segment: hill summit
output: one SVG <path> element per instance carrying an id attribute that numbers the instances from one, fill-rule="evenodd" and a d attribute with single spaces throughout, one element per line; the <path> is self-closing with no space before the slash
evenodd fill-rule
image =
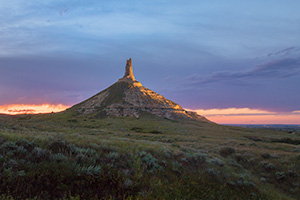
<path id="1" fill-rule="evenodd" d="M 105 117 L 110 116 L 121 117 L 125 117 L 129 116 L 138 118 L 145 114 L 151 114 L 162 118 L 173 119 L 191 119 L 209 122 L 205 117 L 201 116 L 194 112 L 186 111 L 179 105 L 157 93 L 143 86 L 140 82 L 136 80 L 133 73 L 132 61 L 130 57 L 126 64 L 124 76 L 111 86 L 88 99 L 72 107 L 68 110 L 76 111 L 79 115 L 94 115 L 97 117 Z"/>

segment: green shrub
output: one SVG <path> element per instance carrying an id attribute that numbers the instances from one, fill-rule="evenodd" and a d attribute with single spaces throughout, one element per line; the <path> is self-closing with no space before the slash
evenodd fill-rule
<path id="1" fill-rule="evenodd" d="M 24 159 L 28 156 L 29 152 L 26 150 L 28 149 L 26 149 L 22 146 L 18 146 L 16 150 L 14 152 L 14 156 L 20 159 Z"/>
<path id="2" fill-rule="evenodd" d="M 143 164 L 143 167 L 148 170 L 148 171 L 152 173 L 156 171 L 162 167 L 158 164 L 158 160 L 151 155 L 150 153 L 146 153 L 145 151 L 141 151 L 143 152 L 139 152 L 138 154 Z"/>
<path id="3" fill-rule="evenodd" d="M 71 119 L 67 120 L 68 122 L 77 123 L 79 121 L 76 119 Z"/>
<path id="4" fill-rule="evenodd" d="M 108 158 L 106 159 L 110 160 L 114 160 L 114 161 L 119 159 L 120 158 L 120 154 L 116 152 L 111 152 L 105 156 Z"/>
<path id="5" fill-rule="evenodd" d="M 57 140 L 50 142 L 49 147 L 50 150 L 55 153 L 66 152 L 70 152 L 70 148 L 68 144 L 64 141 Z"/>
<path id="6" fill-rule="evenodd" d="M 7 161 L 3 163 L 3 168 L 6 169 L 14 169 L 18 167 L 19 163 L 14 159 L 9 159 L 11 160 L 7 160 Z"/>
<path id="7" fill-rule="evenodd" d="M 51 160 L 58 162 L 62 162 L 68 159 L 66 156 L 61 153 L 57 153 L 59 154 L 51 154 Z"/>
<path id="8" fill-rule="evenodd" d="M 85 155 L 80 153 L 76 155 L 76 159 L 77 163 L 85 163 L 90 159 Z"/>
<path id="9" fill-rule="evenodd" d="M 201 153 L 187 153 L 181 160 L 187 164 L 197 167 L 198 167 L 206 162 L 206 156 L 208 155 Z"/>
<path id="10" fill-rule="evenodd" d="M 152 130 L 150 131 L 149 132 L 149 133 L 156 134 L 162 134 L 162 132 L 158 130 Z"/>
<path id="11" fill-rule="evenodd" d="M 271 171 L 275 169 L 275 165 L 271 163 L 265 161 L 261 161 L 260 163 L 263 168 L 267 171 Z"/>
<path id="12" fill-rule="evenodd" d="M 144 132 L 143 128 L 137 127 L 132 127 L 130 130 L 141 133 Z"/>
<path id="13" fill-rule="evenodd" d="M 220 171 L 218 171 L 213 168 L 208 168 L 206 171 L 210 176 L 215 177 L 219 175 L 220 173 Z"/>
<path id="14" fill-rule="evenodd" d="M 235 160 L 239 163 L 247 163 L 248 161 L 248 157 L 244 155 L 240 154 L 235 154 L 234 159 L 235 157 Z"/>
<path id="15" fill-rule="evenodd" d="M 222 167 L 223 165 L 224 167 L 224 163 L 221 159 L 217 158 L 213 158 L 208 161 L 208 162 L 214 165 Z"/>
<path id="16" fill-rule="evenodd" d="M 35 147 L 32 152 L 31 160 L 32 162 L 36 162 L 38 163 L 44 161 L 49 161 L 50 159 L 50 152 L 47 150 L 43 149 L 39 147 Z"/>
<path id="17" fill-rule="evenodd" d="M 221 148 L 219 152 L 222 157 L 227 157 L 237 152 L 236 151 L 234 148 L 230 147 L 224 147 L 222 148 Z"/>
<path id="18" fill-rule="evenodd" d="M 30 142 L 26 140 L 17 140 L 16 143 L 16 145 L 24 147 L 27 151 L 31 152 L 34 148 L 34 143 Z"/>
<path id="19" fill-rule="evenodd" d="M 17 149 L 18 147 L 15 143 L 15 142 L 8 141 L 8 142 L 3 143 L 0 148 L 2 154 L 3 152 L 4 154 L 10 151 L 13 151 Z"/>
<path id="20" fill-rule="evenodd" d="M 76 172 L 78 176 L 83 176 L 87 175 L 90 176 L 94 176 L 98 177 L 100 174 L 102 170 L 102 167 L 98 165 L 83 166 L 77 165 L 76 164 L 75 171 Z"/>
<path id="21" fill-rule="evenodd" d="M 182 168 L 182 165 L 177 161 L 172 161 L 172 170 L 175 172 L 180 172 Z"/>
<path id="22" fill-rule="evenodd" d="M 94 149 L 90 148 L 84 148 L 78 147 L 74 145 L 72 145 L 70 149 L 70 152 L 74 155 L 80 154 L 84 155 L 88 157 L 97 157 L 98 155 L 96 151 Z"/>
<path id="23" fill-rule="evenodd" d="M 281 182 L 287 178 L 286 173 L 284 172 L 276 172 L 275 175 L 276 180 L 280 181 Z"/>
<path id="24" fill-rule="evenodd" d="M 279 143 L 284 143 L 296 145 L 300 145 L 300 140 L 288 138 L 281 138 L 279 139 L 273 139 L 272 142 Z"/>

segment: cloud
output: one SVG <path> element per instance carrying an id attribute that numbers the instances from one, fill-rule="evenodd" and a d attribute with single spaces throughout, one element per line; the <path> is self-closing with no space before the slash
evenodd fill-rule
<path id="1" fill-rule="evenodd" d="M 224 71 L 226 72 L 216 72 L 209 76 L 204 77 L 197 74 L 187 78 L 187 81 L 189 81 L 189 84 L 194 85 L 219 82 L 226 81 L 233 81 L 251 79 L 269 79 L 284 78 L 288 78 L 294 76 L 298 76 L 300 73 L 300 58 L 287 58 L 279 60 L 270 61 L 257 66 L 252 69 L 248 71 L 232 72 Z"/>
<path id="2" fill-rule="evenodd" d="M 106 53 L 112 48 L 113 53 L 122 51 L 120 45 L 133 46 L 133 47 L 140 46 L 141 40 L 152 41 L 154 44 L 158 42 L 152 40 L 156 38 L 169 38 L 172 36 L 185 33 L 184 29 L 173 21 L 179 17 L 173 14 L 174 18 L 169 17 L 166 13 L 164 17 L 155 17 L 159 12 L 160 7 L 152 6 L 152 12 L 141 12 L 147 10 L 145 6 L 136 3 L 133 5 L 127 3 L 121 6 L 108 2 L 103 3 L 97 2 L 82 3 L 77 1 L 76 3 L 69 2 L 70 5 L 61 5 L 57 0 L 50 4 L 48 0 L 46 3 L 30 4 L 14 6 L 9 12 L 0 7 L 0 57 L 9 57 L 35 55 L 62 54 L 71 53 L 92 54 Z M 149 49 L 142 45 L 141 50 Z M 11 4 L 5 5 L 8 9 Z M 135 8 L 133 13 L 132 8 Z"/>
<path id="3" fill-rule="evenodd" d="M 190 110 L 199 113 L 201 113 L 201 115 L 208 116 L 218 116 L 222 115 L 223 116 L 248 115 L 272 115 L 276 113 L 274 112 L 272 112 L 258 109 L 242 108 L 229 108 L 221 109 L 215 108 L 217 109 L 204 109 Z"/>
<path id="4" fill-rule="evenodd" d="M 64 13 L 65 14 L 68 10 L 68 8 L 63 8 L 58 11 L 61 17 Z"/>
<path id="5" fill-rule="evenodd" d="M 214 122 L 222 124 L 299 124 L 300 120 L 300 111 L 284 112 L 272 112 L 264 110 L 259 109 L 243 108 L 230 108 L 220 109 L 216 109 L 198 109 L 194 110 L 188 109 L 187 110 L 196 112 L 200 115 L 202 115 Z"/>
<path id="6" fill-rule="evenodd" d="M 11 109 L 6 111 L 9 113 L 14 114 L 23 114 L 34 113 L 37 111 L 33 109 L 23 109 L 19 110 L 15 109 Z"/>
<path id="7" fill-rule="evenodd" d="M 59 104 L 55 105 L 49 104 L 33 105 L 25 104 L 13 104 L 11 105 L 0 105 L 0 113 L 3 114 L 17 115 L 18 114 L 33 114 L 44 113 L 59 112 L 65 110 L 70 107 L 70 106 Z"/>
<path id="8" fill-rule="evenodd" d="M 291 47 L 287 48 L 280 50 L 276 52 L 272 52 L 267 55 L 268 57 L 273 56 L 283 55 L 285 56 L 290 55 L 296 53 L 298 53 L 300 50 L 300 48 L 298 47 Z"/>

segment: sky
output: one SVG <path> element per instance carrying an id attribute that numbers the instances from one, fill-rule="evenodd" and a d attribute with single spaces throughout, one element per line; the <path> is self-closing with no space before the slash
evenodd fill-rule
<path id="1" fill-rule="evenodd" d="M 253 0 L 249 1 L 223 0 L 204 1 L 194 0 L 183 1 L 179 0 L 63 0 L 0 0 L 0 112 L 8 114 L 39 112 L 46 112 L 45 107 L 52 111 L 59 111 L 82 101 L 113 84 L 124 74 L 126 59 L 132 58 L 135 76 L 143 85 L 172 100 L 187 109 L 195 111 L 218 123 L 268 124 L 300 124 L 300 0 Z"/>

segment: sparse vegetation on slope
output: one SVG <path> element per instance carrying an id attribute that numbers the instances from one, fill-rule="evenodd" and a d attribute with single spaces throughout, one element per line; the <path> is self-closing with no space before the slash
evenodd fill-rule
<path id="1" fill-rule="evenodd" d="M 136 85 L 137 81 L 129 81 L 126 79 L 124 80 L 120 80 L 101 92 L 86 100 L 72 107 L 64 112 L 75 113 L 78 115 L 92 115 L 98 118 L 104 118 L 108 116 L 121 117 L 125 117 L 129 116 L 134 117 L 139 117 L 143 115 L 143 113 L 149 113 L 158 116 L 162 118 L 171 119 L 196 119 L 194 120 L 209 122 L 205 117 L 201 116 L 194 112 L 185 111 L 181 106 L 177 104 L 172 101 L 167 99 L 161 95 L 147 88 L 143 87 L 140 83 Z"/>
<path id="2" fill-rule="evenodd" d="M 47 199 L 178 199 L 296 199 L 300 194 L 299 187 L 300 161 L 298 145 L 289 143 L 271 142 L 283 138 L 297 140 L 299 136 L 287 133 L 260 129 L 248 129 L 236 127 L 220 126 L 204 122 L 167 120 L 145 113 L 142 118 L 105 118 L 101 119 L 90 116 L 77 117 L 76 113 L 69 112 L 56 114 L 42 115 L 5 116 L 0 117 L 0 168 L 1 172 L 0 181 L 0 191 L 3 199 L 23 199 L 28 198 Z"/>

